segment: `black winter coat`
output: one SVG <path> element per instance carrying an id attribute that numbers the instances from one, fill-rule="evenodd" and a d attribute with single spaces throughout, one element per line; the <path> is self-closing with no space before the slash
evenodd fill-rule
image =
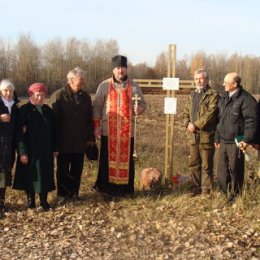
<path id="1" fill-rule="evenodd" d="M 15 129 L 16 125 L 17 105 L 15 101 L 11 109 L 11 118 L 9 123 L 0 121 L 0 172 L 5 174 L 2 176 L 0 185 L 2 188 L 6 186 L 10 186 L 11 184 L 11 169 L 12 169 L 15 158 Z M 5 106 L 1 98 L 0 99 L 0 114 L 9 114 L 8 108 Z"/>
<path id="2" fill-rule="evenodd" d="M 256 136 L 256 143 L 260 145 L 260 98 L 258 101 L 258 128 Z"/>
<path id="3" fill-rule="evenodd" d="M 60 153 L 84 153 L 86 149 L 87 143 L 89 141 L 95 141 L 94 135 L 92 113 L 93 115 L 92 103 L 91 98 L 86 91 L 82 90 L 77 93 L 78 95 L 77 100 L 74 98 L 73 93 L 68 84 L 67 86 L 58 90 L 51 95 L 50 101 L 49 105 L 53 108 L 54 113 L 57 127 L 58 149 Z"/>
<path id="4" fill-rule="evenodd" d="M 215 134 L 215 142 L 218 143 L 221 141 L 227 143 L 233 143 L 236 136 L 243 135 L 243 141 L 247 143 L 253 143 L 257 132 L 257 108 L 258 110 L 257 103 L 254 97 L 240 86 L 237 92 L 236 92 L 229 98 L 227 91 L 224 96 L 221 97 L 218 104 L 219 116 L 219 122 L 217 126 L 217 130 Z"/>
<path id="5" fill-rule="evenodd" d="M 55 133 L 55 124 L 53 112 L 51 108 L 45 104 L 41 107 L 41 111 L 34 105 L 29 102 L 24 105 L 18 110 L 17 129 L 17 150 L 18 156 L 16 164 L 15 176 L 13 186 L 14 189 L 23 190 L 30 192 L 45 193 L 55 189 L 54 180 L 54 173 L 53 152 L 57 151 Z M 20 163 L 20 155 L 22 155 L 27 153 L 29 161 L 27 165 Z"/>

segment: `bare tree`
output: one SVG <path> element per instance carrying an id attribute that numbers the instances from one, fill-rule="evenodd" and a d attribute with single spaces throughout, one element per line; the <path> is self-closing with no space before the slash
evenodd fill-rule
<path id="1" fill-rule="evenodd" d="M 192 79 L 194 74 L 194 73 L 196 69 L 201 68 L 206 68 L 206 54 L 202 51 L 197 52 L 195 55 L 194 54 L 191 58 L 190 72 Z"/>
<path id="2" fill-rule="evenodd" d="M 67 67 L 67 71 L 68 71 L 76 67 L 83 67 L 84 63 L 80 52 L 81 48 L 81 42 L 75 38 L 71 38 L 67 40 L 65 46 L 65 60 Z"/>
<path id="3" fill-rule="evenodd" d="M 206 67 L 209 72 L 211 85 L 215 88 L 220 92 L 223 91 L 223 80 L 227 72 L 227 57 L 226 53 L 220 53 L 216 55 L 211 54 L 205 58 L 206 63 Z"/>
<path id="4" fill-rule="evenodd" d="M 189 63 L 189 59 L 188 56 L 185 56 L 184 58 L 178 61 L 177 60 L 176 69 L 176 77 L 177 77 L 183 80 L 189 80 L 191 79 Z"/>
<path id="5" fill-rule="evenodd" d="M 0 39 L 0 79 L 7 78 L 13 78 L 12 71 L 12 66 L 14 58 L 14 54 L 13 50 L 12 45 L 9 41 L 2 39 Z"/>
<path id="6" fill-rule="evenodd" d="M 43 63 L 42 72 L 42 76 L 45 82 L 49 88 L 51 93 L 52 92 L 58 88 L 60 88 L 66 81 L 66 75 L 67 71 L 64 55 L 64 46 L 59 38 L 58 38 L 46 43 L 43 47 L 42 56 L 42 65 Z"/>
<path id="7" fill-rule="evenodd" d="M 113 40 L 110 40 L 106 42 L 99 40 L 98 40 L 92 50 L 92 53 L 90 61 L 89 60 L 88 72 L 90 79 L 88 83 L 87 82 L 89 90 L 95 90 L 100 82 L 106 78 L 111 76 L 111 58 L 117 54 L 118 54 L 118 46 L 117 41 Z"/>
<path id="8" fill-rule="evenodd" d="M 0 38 L 0 79 L 5 78 L 10 78 L 15 84 L 19 94 L 26 94 L 28 85 L 34 82 L 39 81 L 46 83 L 49 88 L 50 93 L 66 84 L 66 75 L 68 71 L 76 67 L 80 67 L 87 72 L 86 87 L 90 92 L 94 92 L 101 81 L 111 76 L 111 58 L 115 55 L 119 53 L 119 47 L 117 41 L 112 39 L 107 41 L 99 40 L 92 46 L 85 40 L 79 40 L 75 38 L 70 38 L 64 42 L 59 38 L 54 39 L 41 46 L 37 45 L 32 39 L 30 34 L 22 34 L 15 44 Z M 229 57 L 226 53 L 222 53 L 207 55 L 203 51 L 199 51 L 190 57 L 186 56 L 176 62 L 176 77 L 183 79 L 192 79 L 194 71 L 199 68 L 204 68 L 208 69 L 212 86 L 221 91 L 223 90 L 223 79 L 226 73 L 233 71 L 237 72 L 241 75 L 243 86 L 252 93 L 260 93 L 260 57 L 249 56 L 247 55 L 243 56 L 235 53 Z M 133 78 L 146 79 L 160 79 L 167 76 L 167 52 L 161 52 L 156 59 L 155 67 L 148 66 L 146 62 L 139 63 L 134 65 L 129 62 L 129 73 Z"/>
<path id="9" fill-rule="evenodd" d="M 238 55 L 238 53 L 235 53 L 229 57 L 227 61 L 227 71 L 232 72 L 232 71 L 236 72 L 241 75 L 242 73 L 242 61 L 243 57 Z"/>
<path id="10" fill-rule="evenodd" d="M 39 60 L 40 55 L 40 51 L 38 47 L 31 38 L 32 37 L 28 34 L 26 35 L 21 35 L 16 45 L 16 64 L 15 68 L 16 74 L 17 88 L 19 93 L 23 94 L 26 92 L 28 85 L 37 81 L 39 81 L 39 76 L 40 58 Z"/>
<path id="11" fill-rule="evenodd" d="M 244 66 L 242 78 L 242 83 L 247 90 L 252 93 L 256 93 L 257 90 L 256 87 L 258 83 L 258 79 L 260 70 L 260 68 L 258 60 L 254 58 L 249 56 L 245 56 L 243 60 L 243 68 Z"/>
<path id="12" fill-rule="evenodd" d="M 168 64 L 167 58 L 167 54 L 166 52 L 162 52 L 157 56 L 155 65 L 154 70 L 155 77 L 158 79 L 162 79 L 163 77 L 167 77 L 167 62 Z"/>

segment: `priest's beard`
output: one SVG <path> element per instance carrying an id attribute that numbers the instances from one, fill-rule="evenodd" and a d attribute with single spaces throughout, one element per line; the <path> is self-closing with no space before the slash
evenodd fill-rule
<path id="1" fill-rule="evenodd" d="M 119 75 L 116 77 L 113 73 L 113 78 L 115 82 L 120 83 L 124 81 L 126 81 L 128 76 L 126 75 Z"/>

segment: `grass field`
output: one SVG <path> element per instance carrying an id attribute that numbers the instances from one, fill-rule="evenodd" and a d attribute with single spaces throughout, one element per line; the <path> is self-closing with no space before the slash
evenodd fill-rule
<path id="1" fill-rule="evenodd" d="M 147 112 L 138 118 L 137 134 L 136 138 L 138 159 L 136 163 L 136 193 L 135 198 L 106 200 L 92 189 L 97 173 L 97 162 L 86 161 L 83 174 L 80 195 L 82 200 L 62 206 L 57 206 L 55 200 L 56 196 L 55 192 L 50 194 L 50 201 L 55 209 L 49 212 L 39 212 L 35 210 L 27 210 L 25 206 L 25 197 L 23 193 L 9 189 L 7 193 L 7 205 L 10 209 L 5 218 L 0 221 L 0 246 L 1 250 L 0 259 L 128 259 L 229 259 L 260 259 L 260 181 L 256 174 L 257 167 L 256 154 L 255 150 L 250 151 L 254 158 L 246 165 L 247 181 L 242 195 L 231 205 L 227 204 L 224 196 L 218 189 L 216 183 L 211 196 L 203 196 L 191 197 L 186 186 L 173 186 L 172 190 L 164 189 L 154 192 L 142 192 L 138 186 L 138 181 L 141 170 L 148 167 L 155 167 L 164 172 L 165 138 L 165 116 L 163 112 L 163 96 L 157 95 L 145 95 L 148 105 Z M 177 114 L 175 118 L 173 155 L 174 159 L 174 174 L 188 175 L 188 147 L 184 130 L 181 124 L 181 111 L 188 96 L 177 96 Z"/>

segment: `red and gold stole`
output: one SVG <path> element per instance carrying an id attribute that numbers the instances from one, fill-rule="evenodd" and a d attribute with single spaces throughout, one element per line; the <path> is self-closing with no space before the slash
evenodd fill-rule
<path id="1" fill-rule="evenodd" d="M 130 155 L 131 133 L 131 120 L 132 116 L 131 97 L 131 88 L 128 80 L 126 88 L 118 90 L 113 86 L 113 82 L 111 78 L 109 87 L 108 100 L 107 106 L 108 116 L 108 146 L 109 168 L 109 182 L 116 184 L 128 184 L 129 176 L 129 161 Z"/>

